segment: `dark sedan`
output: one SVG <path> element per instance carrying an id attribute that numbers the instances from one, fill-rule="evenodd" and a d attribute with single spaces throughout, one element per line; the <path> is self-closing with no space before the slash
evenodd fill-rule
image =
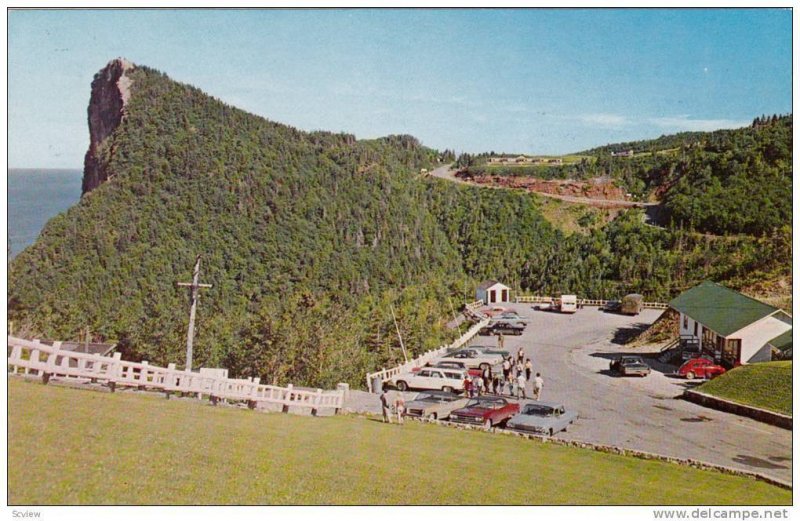
<path id="1" fill-rule="evenodd" d="M 614 360 L 610 364 L 610 370 L 615 373 L 621 376 L 639 376 L 644 377 L 650 374 L 651 370 L 649 366 L 643 360 L 640 356 L 634 356 L 628 355 L 626 356 L 622 356 Z"/>

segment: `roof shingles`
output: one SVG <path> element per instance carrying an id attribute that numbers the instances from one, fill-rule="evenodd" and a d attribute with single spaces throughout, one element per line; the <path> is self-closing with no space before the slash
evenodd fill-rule
<path id="1" fill-rule="evenodd" d="M 670 307 L 690 317 L 723 337 L 730 335 L 755 322 L 778 311 L 778 308 L 773 307 L 716 283 L 710 281 L 706 281 L 701 284 L 684 292 L 669 303 Z"/>

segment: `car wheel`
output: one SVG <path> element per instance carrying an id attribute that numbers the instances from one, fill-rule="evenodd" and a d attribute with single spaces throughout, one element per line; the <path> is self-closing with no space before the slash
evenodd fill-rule
<path id="1" fill-rule="evenodd" d="M 397 389 L 403 392 L 407 391 L 408 389 L 408 384 L 404 381 L 398 381 L 396 385 Z"/>
<path id="2" fill-rule="evenodd" d="M 691 380 L 694 379 L 695 375 L 692 371 L 691 371 L 686 374 L 686 378 L 687 380 Z"/>
<path id="3" fill-rule="evenodd" d="M 434 420 L 434 421 L 438 419 L 438 417 L 437 413 L 433 412 L 435 413 L 433 413 L 429 415 L 429 419 Z"/>
<path id="4" fill-rule="evenodd" d="M 486 419 L 484 423 L 484 429 L 488 431 L 489 430 L 492 428 L 492 423 L 490 419 Z"/>
<path id="5" fill-rule="evenodd" d="M 442 386 L 442 391 L 450 393 L 452 393 L 454 392 L 454 388 L 450 386 L 444 386 L 443 388 Z"/>
<path id="6" fill-rule="evenodd" d="M 554 432 L 552 428 L 550 428 L 548 432 L 549 432 L 549 436 L 553 437 Z"/>

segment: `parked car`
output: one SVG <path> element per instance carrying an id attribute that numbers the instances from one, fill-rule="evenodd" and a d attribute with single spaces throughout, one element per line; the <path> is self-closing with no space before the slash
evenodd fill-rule
<path id="1" fill-rule="evenodd" d="M 474 345 L 470 345 L 469 349 L 477 350 L 487 354 L 501 355 L 504 358 L 510 356 L 510 352 L 495 346 Z"/>
<path id="2" fill-rule="evenodd" d="M 473 398 L 462 408 L 452 411 L 450 415 L 450 421 L 458 423 L 477 425 L 482 425 L 488 429 L 494 426 L 503 424 L 510 418 L 519 412 L 519 404 L 500 397 L 488 396 L 480 396 L 482 397 Z"/>
<path id="3" fill-rule="evenodd" d="M 463 362 L 469 368 L 477 368 L 484 369 L 501 363 L 503 359 L 501 355 L 484 353 L 475 349 L 465 348 L 445 355 L 434 360 L 432 363 L 437 363 L 443 361 L 450 361 Z"/>
<path id="4" fill-rule="evenodd" d="M 650 374 L 651 370 L 649 366 L 644 362 L 641 356 L 630 355 L 626 355 L 617 358 L 610 363 L 610 370 L 622 376 L 633 376 L 635 375 L 644 377 Z"/>
<path id="5" fill-rule="evenodd" d="M 690 380 L 697 377 L 700 378 L 711 379 L 727 371 L 722 365 L 715 364 L 711 359 L 701 357 L 690 359 L 681 365 L 677 372 L 678 375 Z"/>
<path id="6" fill-rule="evenodd" d="M 530 321 L 530 319 L 521 317 L 517 312 L 513 311 L 508 311 L 495 317 L 494 316 L 494 320 L 499 321 L 506 321 L 515 322 L 526 323 Z"/>
<path id="7" fill-rule="evenodd" d="M 406 403 L 406 415 L 413 417 L 444 420 L 448 418 L 453 410 L 464 407 L 469 402 L 469 398 L 459 396 L 458 394 L 439 391 L 430 391 L 418 394 L 414 400 Z"/>
<path id="8" fill-rule="evenodd" d="M 418 370 L 402 374 L 389 380 L 398 390 L 405 391 L 409 389 L 428 390 L 440 390 L 448 392 L 459 392 L 463 387 L 463 381 L 467 375 L 466 371 L 459 369 L 447 369 L 441 368 L 423 367 Z"/>
<path id="9" fill-rule="evenodd" d="M 611 313 L 617 313 L 621 312 L 622 306 L 622 302 L 618 300 L 611 300 L 606 302 L 606 304 L 602 308 L 603 311 Z"/>
<path id="10" fill-rule="evenodd" d="M 498 322 L 481 329 L 488 329 L 488 332 L 480 334 L 497 335 L 513 335 L 517 336 L 522 335 L 525 329 L 525 324 L 519 323 Z"/>
<path id="11" fill-rule="evenodd" d="M 527 325 L 527 322 L 521 320 L 505 319 L 499 319 L 490 321 L 490 326 L 507 325 L 524 329 Z"/>
<path id="12" fill-rule="evenodd" d="M 465 371 L 472 377 L 482 375 L 482 371 L 476 368 L 472 369 L 467 367 L 466 363 L 459 361 L 435 361 L 426 363 L 426 367 L 431 367 L 451 369 L 457 369 Z M 417 371 L 422 368 L 415 368 L 411 371 Z"/>
<path id="13" fill-rule="evenodd" d="M 566 411 L 562 404 L 545 402 L 528 403 L 518 414 L 509 419 L 506 425 L 507 428 L 518 431 L 552 436 L 555 433 L 566 430 L 569 424 L 573 423 L 578 417 L 577 413 L 573 411 Z"/>

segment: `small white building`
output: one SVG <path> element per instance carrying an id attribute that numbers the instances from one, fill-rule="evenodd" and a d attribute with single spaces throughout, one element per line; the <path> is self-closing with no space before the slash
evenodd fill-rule
<path id="1" fill-rule="evenodd" d="M 679 313 L 679 331 L 682 338 L 691 338 L 699 342 L 703 353 L 732 367 L 741 364 L 768 361 L 779 357 L 779 351 L 791 353 L 792 317 L 784 311 L 710 281 L 706 281 L 674 298 L 668 305 Z"/>
<path id="2" fill-rule="evenodd" d="M 511 288 L 500 283 L 494 280 L 488 280 L 481 283 L 476 290 L 476 299 L 483 301 L 485 305 L 490 305 L 498 303 L 506 303 L 510 302 L 511 296 Z"/>

